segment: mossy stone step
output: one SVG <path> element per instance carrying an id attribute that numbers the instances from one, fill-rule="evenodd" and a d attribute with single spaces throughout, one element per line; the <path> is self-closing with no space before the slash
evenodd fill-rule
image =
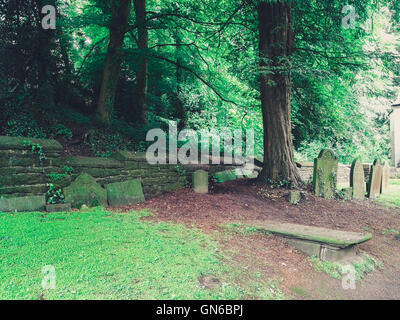
<path id="1" fill-rule="evenodd" d="M 344 248 L 365 242 L 371 239 L 372 235 L 368 233 L 367 234 L 354 232 L 343 231 L 297 224 L 275 222 L 271 221 L 248 221 L 246 224 L 262 231 L 285 237 L 300 240 L 305 240 L 330 246 L 340 248 Z"/>
<path id="2" fill-rule="evenodd" d="M 0 198 L 0 212 L 15 212 L 36 211 L 40 211 L 44 210 L 45 206 L 45 195 L 39 196 L 30 196 L 20 197 L 4 198 Z"/>
<path id="3" fill-rule="evenodd" d="M 60 143 L 54 140 L 40 139 L 36 139 L 24 137 L 18 137 L 0 136 L 0 150 L 29 150 L 32 148 L 29 144 L 29 142 L 40 145 L 44 151 L 49 151 L 60 152 L 64 150 Z"/>

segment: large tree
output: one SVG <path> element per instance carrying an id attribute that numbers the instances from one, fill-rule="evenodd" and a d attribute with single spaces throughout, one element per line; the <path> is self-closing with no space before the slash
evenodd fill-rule
<path id="1" fill-rule="evenodd" d="M 146 0 L 133 0 L 136 17 L 137 29 L 137 44 L 138 46 L 140 59 L 138 69 L 136 76 L 136 99 L 135 118 L 131 120 L 133 120 L 136 122 L 147 123 L 146 106 L 146 102 L 148 86 L 148 61 L 147 57 L 148 43 L 148 33 L 146 19 Z"/>
<path id="2" fill-rule="evenodd" d="M 258 179 L 263 182 L 282 180 L 286 180 L 296 185 L 301 181 L 294 161 L 292 137 L 291 132 L 290 109 L 291 88 L 290 75 L 290 59 L 293 49 L 293 41 L 291 8 L 288 3 L 276 2 L 277 3 L 260 2 L 257 7 L 259 27 L 259 47 L 260 71 L 259 82 L 264 134 L 264 158 L 262 170 Z"/>
<path id="3" fill-rule="evenodd" d="M 117 85 L 120 73 L 123 54 L 122 49 L 124 38 L 128 24 L 131 6 L 131 0 L 111 0 L 111 19 L 109 27 L 109 40 L 106 59 L 104 66 L 103 76 L 101 86 L 97 109 L 97 117 L 100 122 L 107 125 L 111 124 L 113 112 Z"/>

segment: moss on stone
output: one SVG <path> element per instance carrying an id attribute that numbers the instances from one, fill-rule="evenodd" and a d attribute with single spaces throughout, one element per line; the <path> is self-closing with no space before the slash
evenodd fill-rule
<path id="1" fill-rule="evenodd" d="M 117 206 L 128 205 L 137 203 L 142 202 L 145 200 L 143 192 L 141 183 L 139 179 L 133 179 L 127 181 L 114 183 L 105 185 L 107 192 L 107 198 L 109 205 L 113 206 Z"/>
<path id="2" fill-rule="evenodd" d="M 237 176 L 233 170 L 229 170 L 231 171 L 227 171 L 217 172 L 214 174 L 215 182 L 217 182 L 221 183 L 226 181 L 235 180 L 237 179 Z"/>
<path id="3" fill-rule="evenodd" d="M 90 157 L 74 156 L 75 157 L 70 157 L 62 159 L 58 159 L 57 161 L 57 165 L 64 166 L 69 166 L 75 168 L 83 167 L 88 168 L 123 168 L 123 164 L 120 162 L 113 159 L 101 158 Z"/>
<path id="4" fill-rule="evenodd" d="M 0 212 L 14 212 L 35 211 L 39 211 L 44 210 L 45 206 L 45 195 L 39 196 L 14 197 L 0 198 Z"/>
<path id="5" fill-rule="evenodd" d="M 37 139 L 22 137 L 16 137 L 0 136 L 0 150 L 20 149 L 25 150 L 30 149 L 30 146 L 24 143 L 24 141 L 31 141 L 32 143 L 40 145 L 44 151 L 58 151 L 62 152 L 63 148 L 60 143 L 54 140 L 42 139 Z"/>
<path id="6" fill-rule="evenodd" d="M 95 200 L 99 205 L 106 206 L 107 204 L 107 194 L 105 189 L 100 186 L 93 177 L 86 173 L 84 173 L 79 176 L 76 179 L 69 187 L 64 188 L 65 201 L 69 203 L 74 207 L 79 207 L 84 204 L 88 206 L 92 206 Z"/>

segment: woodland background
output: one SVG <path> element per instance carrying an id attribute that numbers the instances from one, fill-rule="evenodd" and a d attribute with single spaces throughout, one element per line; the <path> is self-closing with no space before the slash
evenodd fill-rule
<path id="1" fill-rule="evenodd" d="M 145 141 L 146 132 L 152 128 L 167 128 L 169 120 L 178 121 L 178 128 L 206 129 L 226 127 L 256 130 L 256 155 L 263 155 L 263 127 L 258 79 L 260 74 L 258 1 L 242 0 L 185 0 L 169 1 L 147 0 L 83 0 L 43 1 L 0 0 L 0 135 L 53 138 L 62 142 L 68 153 L 109 157 L 117 149 L 144 151 L 149 143 Z M 399 27 L 400 1 L 358 0 L 346 2 L 335 0 L 305 0 L 290 2 L 294 38 L 293 53 L 286 63 L 291 67 L 291 126 L 295 160 L 312 160 L 322 148 L 333 148 L 342 163 L 350 163 L 357 155 L 366 163 L 378 157 L 386 159 L 390 157 L 389 113 L 391 104 L 396 101 L 400 84 L 400 32 Z M 41 9 L 46 3 L 57 7 L 56 30 L 43 30 Z M 115 95 L 101 96 L 102 85 L 111 90 L 104 82 L 106 61 L 120 65 L 120 71 L 110 70 L 109 84 L 115 85 Z M 355 28 L 344 29 L 342 8 L 348 4 L 354 6 L 357 15 Z M 122 46 L 112 48 L 112 42 L 118 43 L 118 36 Z"/>

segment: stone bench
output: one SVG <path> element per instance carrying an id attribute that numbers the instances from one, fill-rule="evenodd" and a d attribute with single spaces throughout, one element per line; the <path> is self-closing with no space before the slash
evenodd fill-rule
<path id="1" fill-rule="evenodd" d="M 246 225 L 253 227 L 262 232 L 272 234 L 283 237 L 286 242 L 303 252 L 311 256 L 317 256 L 320 260 L 338 261 L 351 259 L 357 256 L 356 245 L 363 243 L 371 239 L 372 235 L 368 234 L 335 230 L 324 228 L 308 226 L 298 224 L 284 223 L 269 221 L 246 221 Z"/>

